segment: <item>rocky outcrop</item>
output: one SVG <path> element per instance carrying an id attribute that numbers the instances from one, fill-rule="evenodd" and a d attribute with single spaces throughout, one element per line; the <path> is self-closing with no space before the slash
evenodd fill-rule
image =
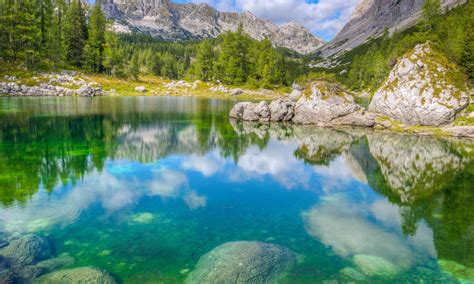
<path id="1" fill-rule="evenodd" d="M 337 84 L 325 81 L 317 81 L 312 83 L 301 98 L 297 101 L 295 109 L 295 116 L 293 119 L 293 123 L 304 124 L 314 124 L 322 126 L 330 124 L 331 120 L 351 114 L 361 109 L 361 107 L 355 103 L 353 97 L 339 86 Z"/>
<path id="2" fill-rule="evenodd" d="M 345 125 L 370 127 L 374 125 L 375 121 L 375 115 L 367 112 L 360 106 L 354 102 L 352 95 L 346 91 L 336 83 L 321 80 L 313 82 L 305 91 L 300 90 L 297 84 L 289 99 L 282 99 L 274 100 L 269 104 L 265 102 L 255 103 L 245 102 L 237 103 L 230 112 L 230 117 L 237 120 L 266 122 L 271 121 L 290 121 L 297 124 L 312 124 L 320 126 L 328 126 Z"/>
<path id="3" fill-rule="evenodd" d="M 243 102 L 235 105 L 230 112 L 230 118 L 241 119 L 247 121 L 256 121 L 267 122 L 271 120 L 271 115 L 269 106 L 267 102 L 261 101 L 263 102 L 257 103 Z"/>
<path id="4" fill-rule="evenodd" d="M 421 15 L 421 10 L 424 0 L 362 0 L 356 8 L 352 15 L 350 20 L 336 36 L 336 37 L 320 49 L 320 54 L 325 57 L 333 55 L 342 51 L 349 50 L 362 44 L 368 40 L 381 34 L 387 29 L 391 32 L 400 31 L 412 26 L 417 22 Z M 466 2 L 466 0 L 442 0 L 442 6 L 446 9 Z"/>
<path id="5" fill-rule="evenodd" d="M 39 77 L 31 78 L 33 85 L 24 83 L 15 77 L 8 76 L 3 79 L 7 80 L 3 82 L 0 81 L 0 95 L 21 96 L 78 96 L 87 97 L 102 96 L 104 92 L 101 86 L 96 83 L 87 81 L 81 78 L 77 78 L 66 72 L 59 74 L 45 74 L 41 75 L 42 79 L 41 81 Z"/>
<path id="6" fill-rule="evenodd" d="M 369 110 L 389 117 L 407 125 L 438 126 L 448 124 L 456 118 L 456 114 L 468 106 L 470 98 L 467 86 L 463 82 L 463 75 L 456 67 L 445 63 L 449 61 L 441 54 L 436 51 L 429 42 L 424 44 L 417 45 L 414 50 L 408 53 L 400 59 L 391 72 L 388 79 L 375 94 L 369 106 Z"/>
<path id="7" fill-rule="evenodd" d="M 113 284 L 117 283 L 114 278 L 104 271 L 96 268 L 88 267 L 81 267 L 78 268 L 62 270 L 47 274 L 35 280 L 34 283 L 62 284 L 63 283 L 79 283 L 102 284 Z"/>
<path id="8" fill-rule="evenodd" d="M 245 241 L 238 241 L 236 242 L 229 242 L 217 247 L 208 253 L 201 257 L 195 268 L 186 279 L 186 283 L 271 283 L 276 282 L 291 268 L 297 263 L 297 254 L 286 248 L 273 244 L 259 242 Z"/>
<path id="9" fill-rule="evenodd" d="M 173 3 L 169 0 L 136 1 L 126 0 L 105 0 L 102 6 L 107 18 L 114 21 L 115 31 L 128 33 L 133 31 L 147 33 L 157 38 L 170 41 L 193 40 L 207 38 L 214 38 L 227 31 L 235 31 L 241 23 L 245 33 L 258 40 L 268 38 L 275 46 L 288 48 L 304 54 L 313 52 L 325 42 L 312 35 L 310 31 L 298 24 L 292 22 L 279 26 L 268 20 L 258 18 L 250 12 L 236 13 L 228 13 L 220 12 L 205 3 L 195 4 L 191 3 L 185 4 Z"/>

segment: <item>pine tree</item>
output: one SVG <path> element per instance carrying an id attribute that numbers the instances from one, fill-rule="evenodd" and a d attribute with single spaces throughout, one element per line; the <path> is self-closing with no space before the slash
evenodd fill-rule
<path id="1" fill-rule="evenodd" d="M 14 28 L 17 32 L 16 37 L 15 48 L 14 46 L 16 57 L 18 57 L 25 62 L 27 66 L 35 68 L 40 58 L 40 39 L 39 20 L 36 13 L 36 2 L 33 0 L 26 0 L 17 6 L 17 20 Z"/>
<path id="2" fill-rule="evenodd" d="M 55 0 L 55 3 L 51 20 L 52 21 L 46 46 L 47 46 L 46 54 L 49 60 L 57 67 L 63 62 L 64 56 L 64 47 L 63 45 L 64 41 L 63 24 L 64 16 L 66 9 L 66 5 L 64 0 Z"/>
<path id="3" fill-rule="evenodd" d="M 125 77 L 124 64 L 124 55 L 123 51 L 119 48 L 119 39 L 118 35 L 112 32 L 107 31 L 105 35 L 105 41 L 103 65 L 105 69 L 107 74 L 119 77 Z"/>
<path id="4" fill-rule="evenodd" d="M 194 75 L 201 80 L 206 81 L 210 81 L 213 77 L 213 73 L 215 57 L 213 47 L 209 40 L 203 40 L 198 47 L 195 61 L 193 63 L 193 71 Z"/>
<path id="5" fill-rule="evenodd" d="M 81 0 L 72 0 L 67 12 L 66 19 L 64 27 L 64 37 L 65 43 L 64 43 L 66 59 L 69 63 L 75 66 L 80 67 L 83 62 L 83 54 L 85 43 L 87 39 L 87 26 L 86 21 L 85 12 L 83 8 L 83 4 Z"/>
<path id="6" fill-rule="evenodd" d="M 86 64 L 87 68 L 94 72 L 99 72 L 103 71 L 103 61 L 105 40 L 106 24 L 106 20 L 105 16 L 102 11 L 101 6 L 101 1 L 99 0 L 94 5 L 89 19 L 88 28 L 88 37 L 85 48 L 84 52 Z"/>
<path id="7" fill-rule="evenodd" d="M 132 78 L 137 79 L 138 79 L 140 72 L 139 56 L 138 53 L 134 53 L 130 61 L 128 69 L 128 73 Z"/>

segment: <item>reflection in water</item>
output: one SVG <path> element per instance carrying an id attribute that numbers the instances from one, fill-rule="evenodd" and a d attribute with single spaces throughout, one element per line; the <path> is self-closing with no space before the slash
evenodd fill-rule
<path id="1" fill-rule="evenodd" d="M 58 252 L 74 256 L 78 266 L 100 266 L 125 282 L 184 281 L 201 256 L 226 242 L 245 240 L 273 242 L 304 256 L 304 261 L 282 278 L 282 282 L 310 282 L 327 280 L 356 281 L 391 279 L 396 282 L 411 280 L 429 281 L 435 279 L 474 279 L 474 189 L 474 143 L 468 141 L 390 134 L 350 128 L 337 130 L 284 124 L 268 124 L 228 121 L 227 113 L 233 102 L 228 101 L 181 98 L 15 99 L 0 99 L 0 120 L 0 247 L 25 233 L 37 233 L 49 236 Z M 208 271 L 207 262 L 200 262 L 199 271 Z"/>

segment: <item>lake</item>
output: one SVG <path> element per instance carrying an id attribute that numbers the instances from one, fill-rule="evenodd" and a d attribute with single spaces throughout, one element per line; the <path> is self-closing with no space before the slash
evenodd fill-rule
<path id="1" fill-rule="evenodd" d="M 51 252 L 30 262 L 32 266 L 44 259 L 67 258 L 63 265 L 43 269 L 33 277 L 59 269 L 90 266 L 108 271 L 114 278 L 123 283 L 198 283 L 213 275 L 228 283 L 225 277 L 238 275 L 243 282 L 314 283 L 434 283 L 473 283 L 474 273 L 474 141 L 376 132 L 368 129 L 343 128 L 338 130 L 286 124 L 261 124 L 230 121 L 227 114 L 235 101 L 212 99 L 153 97 L 118 97 L 114 98 L 0 98 L 0 248 L 0 254 L 16 240 L 32 234 L 45 238 L 49 242 Z"/>

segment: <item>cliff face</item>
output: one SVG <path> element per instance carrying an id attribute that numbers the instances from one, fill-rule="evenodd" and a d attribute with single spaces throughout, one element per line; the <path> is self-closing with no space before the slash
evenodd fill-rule
<path id="1" fill-rule="evenodd" d="M 148 33 L 153 36 L 164 40 L 177 41 L 190 40 L 216 37 L 227 31 L 235 31 L 241 23 L 245 33 L 255 39 L 260 40 L 266 37 L 270 39 L 275 46 L 287 48 L 305 54 L 316 50 L 324 44 L 322 40 L 311 34 L 309 30 L 295 23 L 290 23 L 279 26 L 268 20 L 258 18 L 249 12 L 237 13 L 228 13 L 220 12 L 206 4 L 176 4 L 168 0 L 105 0 L 102 8 L 108 18 L 114 21 L 114 27 L 116 31 L 128 33 L 134 31 Z"/>
<path id="2" fill-rule="evenodd" d="M 355 10 L 350 20 L 337 35 L 335 38 L 320 49 L 321 55 L 327 57 L 342 51 L 354 48 L 362 44 L 372 37 L 379 35 L 387 29 L 391 32 L 403 30 L 415 24 L 421 16 L 421 9 L 425 0 L 362 0 Z M 443 10 L 466 2 L 466 0 L 442 0 Z"/>

